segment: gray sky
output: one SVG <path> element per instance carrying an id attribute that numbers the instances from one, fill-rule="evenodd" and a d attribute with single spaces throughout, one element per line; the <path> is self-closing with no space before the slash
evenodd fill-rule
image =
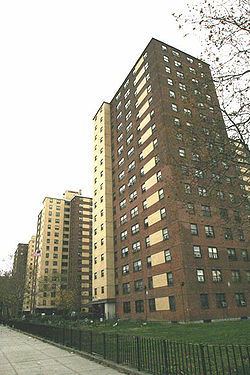
<path id="1" fill-rule="evenodd" d="M 154 37 L 193 55 L 198 57 L 201 51 L 199 41 L 193 37 L 184 38 L 171 14 L 175 12 L 182 12 L 186 5 L 184 0 L 169 1 L 127 0 L 123 2 L 112 0 L 101 1 L 57 0 L 6 0 L 0 2 L 0 74 L 1 178 L 1 232 L 0 269 L 8 267 L 8 255 L 13 254 L 19 242 L 27 243 L 36 230 L 37 216 L 41 208 L 42 199 L 46 196 L 61 197 L 66 189 L 82 189 L 84 196 L 92 196 L 92 119 L 102 101 L 111 99 L 151 38 Z"/>

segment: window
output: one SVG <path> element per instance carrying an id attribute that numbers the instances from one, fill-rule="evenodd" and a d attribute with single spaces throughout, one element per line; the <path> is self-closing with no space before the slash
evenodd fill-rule
<path id="1" fill-rule="evenodd" d="M 214 231 L 213 226 L 207 226 L 209 225 L 205 226 L 205 233 L 206 237 L 211 238 L 215 238 L 215 234 Z"/>
<path id="2" fill-rule="evenodd" d="M 216 307 L 219 308 L 223 308 L 227 307 L 226 298 L 225 293 L 217 293 L 216 296 Z"/>
<path id="3" fill-rule="evenodd" d="M 131 102 L 132 101 L 128 100 L 125 105 L 125 109 L 128 109 L 129 105 L 130 107 Z"/>
<path id="4" fill-rule="evenodd" d="M 104 294 L 104 286 L 101 286 L 101 293 Z"/>
<path id="5" fill-rule="evenodd" d="M 198 178 L 204 178 L 204 174 L 203 171 L 197 168 L 195 168 L 195 176 Z"/>
<path id="6" fill-rule="evenodd" d="M 192 156 L 192 160 L 194 160 L 199 161 L 200 159 L 200 155 L 196 153 L 193 153 Z"/>
<path id="7" fill-rule="evenodd" d="M 177 77 L 183 79 L 184 78 L 184 74 L 181 72 L 177 71 L 176 73 Z"/>
<path id="8" fill-rule="evenodd" d="M 185 157 L 186 156 L 185 151 L 185 149 L 181 148 L 179 148 L 179 156 L 181 157 Z"/>
<path id="9" fill-rule="evenodd" d="M 169 78 L 167 80 L 168 85 L 172 85 L 171 86 L 173 85 L 173 80 Z"/>
<path id="10" fill-rule="evenodd" d="M 169 305 L 170 311 L 174 311 L 176 310 L 175 301 L 175 297 L 173 296 L 169 296 Z"/>
<path id="11" fill-rule="evenodd" d="M 123 258 L 128 256 L 128 247 L 125 247 L 121 249 L 121 257 Z"/>
<path id="12" fill-rule="evenodd" d="M 101 270 L 101 277 L 104 277 L 104 270 Z"/>
<path id="13" fill-rule="evenodd" d="M 188 168 L 186 165 L 181 165 L 181 170 L 183 175 L 189 175 Z"/>
<path id="14" fill-rule="evenodd" d="M 142 202 L 143 210 L 145 210 L 147 209 L 147 200 L 145 200 Z"/>
<path id="15" fill-rule="evenodd" d="M 184 84 L 180 83 L 179 82 L 179 86 L 180 90 L 186 91 L 186 86 Z"/>
<path id="16" fill-rule="evenodd" d="M 208 255 L 210 259 L 218 259 L 218 251 L 216 247 L 208 247 Z"/>
<path id="17" fill-rule="evenodd" d="M 124 164 L 125 159 L 123 158 L 119 160 L 118 164 L 118 168 L 121 167 L 122 164 Z"/>
<path id="18" fill-rule="evenodd" d="M 139 232 L 139 224 L 137 223 L 132 226 L 131 227 L 131 231 L 132 235 L 133 235 Z"/>
<path id="19" fill-rule="evenodd" d="M 167 66 L 165 68 L 166 73 L 171 73 L 171 69 Z"/>
<path id="20" fill-rule="evenodd" d="M 191 117 L 192 115 L 192 113 L 190 109 L 184 108 L 184 114 L 187 116 Z"/>
<path id="21" fill-rule="evenodd" d="M 135 168 L 135 161 L 134 160 L 129 164 L 128 168 L 128 172 L 129 172 Z"/>
<path id="22" fill-rule="evenodd" d="M 129 197 L 130 202 L 135 201 L 133 200 L 137 199 L 137 191 L 136 190 L 132 192 Z"/>
<path id="23" fill-rule="evenodd" d="M 205 277 L 204 270 L 202 269 L 198 269 L 196 270 L 197 278 L 198 282 L 205 282 Z"/>
<path id="24" fill-rule="evenodd" d="M 122 232 L 121 231 L 120 237 L 122 242 L 123 241 L 127 239 L 127 230 L 126 230 Z"/>
<path id="25" fill-rule="evenodd" d="M 120 181 L 124 178 L 125 174 L 125 173 L 124 169 L 118 176 L 118 180 Z"/>
<path id="26" fill-rule="evenodd" d="M 248 261 L 248 253 L 247 249 L 242 249 L 241 252 L 242 257 L 243 261 Z"/>
<path id="27" fill-rule="evenodd" d="M 133 264 L 133 268 L 134 272 L 137 272 L 142 270 L 142 264 L 141 260 L 137 260 L 139 261 L 135 261 Z"/>
<path id="28" fill-rule="evenodd" d="M 206 197 L 207 196 L 207 192 L 206 188 L 199 186 L 198 188 L 198 192 L 199 196 Z"/>
<path id="29" fill-rule="evenodd" d="M 161 181 L 162 177 L 161 170 L 156 173 L 156 177 L 158 182 Z"/>
<path id="30" fill-rule="evenodd" d="M 229 239 L 231 240 L 233 239 L 232 232 L 230 228 L 223 228 L 224 236 L 225 239 Z"/>
<path id="31" fill-rule="evenodd" d="M 144 220 L 144 227 L 147 228 L 148 226 L 148 218 L 147 216 Z"/>
<path id="32" fill-rule="evenodd" d="M 246 302 L 244 293 L 235 293 L 235 295 L 236 305 L 240 307 L 244 307 L 246 306 Z"/>
<path id="33" fill-rule="evenodd" d="M 202 215 L 205 216 L 210 217 L 211 215 L 211 211 L 210 206 L 204 205 L 201 206 L 202 210 Z"/>
<path id="34" fill-rule="evenodd" d="M 240 229 L 238 229 L 238 238 L 240 241 L 244 241 L 245 239 L 243 231 Z"/>
<path id="35" fill-rule="evenodd" d="M 216 190 L 216 195 L 218 199 L 223 200 L 224 200 L 224 193 L 222 191 L 218 190 L 217 192 Z"/>
<path id="36" fill-rule="evenodd" d="M 122 275 L 125 275 L 129 273 L 129 265 L 127 264 L 123 266 L 122 267 Z"/>
<path id="37" fill-rule="evenodd" d="M 131 134 L 127 139 L 126 142 L 128 146 L 132 141 L 133 139 L 133 134 Z"/>
<path id="38" fill-rule="evenodd" d="M 133 147 L 127 152 L 127 156 L 130 157 L 132 154 L 133 156 L 134 151 L 134 147 Z"/>
<path id="39" fill-rule="evenodd" d="M 131 307 L 130 302 L 123 302 L 123 312 L 126 313 L 130 313 L 131 311 Z"/>
<path id="40" fill-rule="evenodd" d="M 171 90 L 169 92 L 170 98 L 175 98 L 175 92 Z"/>
<path id="41" fill-rule="evenodd" d="M 212 281 L 215 282 L 222 282 L 222 274 L 221 270 L 212 270 Z"/>
<path id="42" fill-rule="evenodd" d="M 241 222 L 241 220 L 240 216 L 239 211 L 233 211 L 234 215 L 234 218 L 236 222 Z"/>
<path id="43" fill-rule="evenodd" d="M 134 175 L 129 179 L 128 184 L 129 187 L 135 184 L 136 182 L 136 176 Z"/>
<path id="44" fill-rule="evenodd" d="M 126 131 L 127 133 L 131 130 L 133 126 L 133 125 L 131 121 L 126 127 Z"/>
<path id="45" fill-rule="evenodd" d="M 235 201 L 235 197 L 233 193 L 229 193 L 229 198 L 232 203 L 236 202 Z"/>
<path id="46" fill-rule="evenodd" d="M 165 263 L 166 261 L 166 263 L 171 261 L 171 258 L 170 249 L 168 249 L 164 251 Z"/>
<path id="47" fill-rule="evenodd" d="M 200 298 L 201 306 L 202 309 L 208 309 L 209 307 L 208 294 L 200 294 Z"/>
<path id="48" fill-rule="evenodd" d="M 155 298 L 152 298 L 148 300 L 149 306 L 149 311 L 152 312 L 156 311 Z"/>
<path id="49" fill-rule="evenodd" d="M 132 251 L 133 253 L 137 252 L 141 250 L 141 245 L 140 241 L 137 241 L 133 243 L 132 246 Z"/>
<path id="50" fill-rule="evenodd" d="M 198 235 L 198 229 L 197 224 L 192 224 L 191 222 L 190 227 L 191 235 Z"/>
<path id="51" fill-rule="evenodd" d="M 177 105 L 173 104 L 172 105 L 172 110 L 176 112 L 178 111 L 178 109 Z"/>
<path id="52" fill-rule="evenodd" d="M 220 209 L 220 217 L 225 220 L 228 220 L 228 210 L 224 208 L 220 208 L 219 211 Z"/>
<path id="53" fill-rule="evenodd" d="M 246 271 L 247 282 L 249 283 L 250 281 L 250 271 Z"/>
<path id="54" fill-rule="evenodd" d="M 128 281 L 127 283 L 123 283 L 123 288 L 122 286 L 123 294 L 129 294 L 130 292 L 130 284 Z"/>
<path id="55" fill-rule="evenodd" d="M 136 313 L 139 313 L 144 312 L 144 304 L 143 300 L 139 300 L 135 301 L 135 307 Z"/>
<path id="56" fill-rule="evenodd" d="M 180 126 L 180 122 L 179 118 L 174 118 L 174 125 Z"/>
<path id="57" fill-rule="evenodd" d="M 174 64 L 176 67 L 182 67 L 182 63 L 180 61 L 176 61 L 175 59 Z"/>
<path id="58" fill-rule="evenodd" d="M 160 211 L 161 219 L 164 219 L 166 216 L 166 209 L 165 208 L 161 208 Z"/>
<path id="59" fill-rule="evenodd" d="M 240 283 L 241 282 L 240 271 L 238 270 L 234 270 L 230 271 L 232 272 L 232 282 L 236 283 Z"/>
<path id="60" fill-rule="evenodd" d="M 143 281 L 141 278 L 140 280 L 136 280 L 134 283 L 134 290 L 137 291 L 142 291 L 143 289 Z"/>
<path id="61" fill-rule="evenodd" d="M 138 215 L 138 207 L 137 206 L 135 207 L 132 209 L 131 208 L 130 215 L 131 213 L 131 218 L 132 218 Z"/>
<path id="62" fill-rule="evenodd" d="M 158 145 L 158 142 L 157 138 L 153 140 L 153 145 L 155 149 Z"/>
<path id="63" fill-rule="evenodd" d="M 147 268 L 151 268 L 152 266 L 151 260 L 151 256 L 148 256 L 147 259 Z"/>
<path id="64" fill-rule="evenodd" d="M 201 258 L 201 249 L 199 245 L 194 245 L 193 248 L 194 257 L 197 258 Z"/>
<path id="65" fill-rule="evenodd" d="M 169 62 L 169 58 L 168 57 L 164 55 L 163 58 L 163 59 L 165 62 Z"/>
<path id="66" fill-rule="evenodd" d="M 153 277 L 151 276 L 149 277 L 148 278 L 148 289 L 153 289 Z"/>
<path id="67" fill-rule="evenodd" d="M 124 97 L 126 100 L 127 98 L 128 97 L 130 93 L 130 89 L 129 89 L 125 92 Z"/>
<path id="68" fill-rule="evenodd" d="M 125 199 L 121 201 L 119 205 L 120 206 L 120 210 L 121 210 L 126 207 L 126 199 Z"/>
<path id="69" fill-rule="evenodd" d="M 119 147 L 117 151 L 117 154 L 120 155 L 121 155 L 122 151 L 123 153 L 124 146 L 123 145 Z"/>
<path id="70" fill-rule="evenodd" d="M 186 194 L 191 194 L 191 185 L 187 183 L 184 184 L 184 189 Z"/>
<path id="71" fill-rule="evenodd" d="M 123 185 L 119 188 L 119 194 L 121 195 L 125 192 L 126 188 L 125 184 Z"/>
<path id="72" fill-rule="evenodd" d="M 159 200 L 163 199 L 164 197 L 164 193 L 163 189 L 160 189 L 158 192 Z"/>
<path id="73" fill-rule="evenodd" d="M 163 240 L 169 239 L 168 229 L 167 228 L 163 228 L 165 229 L 162 229 L 162 232 Z"/>

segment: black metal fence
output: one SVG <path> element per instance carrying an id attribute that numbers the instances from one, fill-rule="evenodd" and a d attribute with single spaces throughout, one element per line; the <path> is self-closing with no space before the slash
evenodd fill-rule
<path id="1" fill-rule="evenodd" d="M 147 372 L 152 374 L 179 375 L 246 375 L 250 374 L 249 355 L 249 346 L 243 345 L 207 345 L 175 342 L 163 339 L 115 334 L 101 333 L 85 329 L 83 330 L 74 328 L 50 326 L 18 321 L 9 321 L 7 324 L 21 330 L 87 353 L 96 354 L 106 359 L 138 370 Z"/>

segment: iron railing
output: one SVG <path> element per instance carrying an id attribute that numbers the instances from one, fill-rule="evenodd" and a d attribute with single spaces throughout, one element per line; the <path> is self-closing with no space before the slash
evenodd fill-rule
<path id="1" fill-rule="evenodd" d="M 105 359 L 133 368 L 153 374 L 166 375 L 250 375 L 249 354 L 249 346 L 245 345 L 218 345 L 198 344 L 178 342 L 155 338 L 105 333 L 101 333 L 90 330 L 65 327 L 59 327 L 32 323 L 21 321 L 8 321 L 9 325 L 22 331 L 36 335 L 52 341 L 87 353 L 99 355 Z"/>

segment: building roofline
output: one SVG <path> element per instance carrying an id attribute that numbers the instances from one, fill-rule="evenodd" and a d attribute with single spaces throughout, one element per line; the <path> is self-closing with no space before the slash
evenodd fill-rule
<path id="1" fill-rule="evenodd" d="M 104 105 L 102 104 L 111 104 L 109 102 L 105 101 L 104 100 L 100 106 L 92 119 L 93 121 L 94 119 L 102 106 Z"/>

